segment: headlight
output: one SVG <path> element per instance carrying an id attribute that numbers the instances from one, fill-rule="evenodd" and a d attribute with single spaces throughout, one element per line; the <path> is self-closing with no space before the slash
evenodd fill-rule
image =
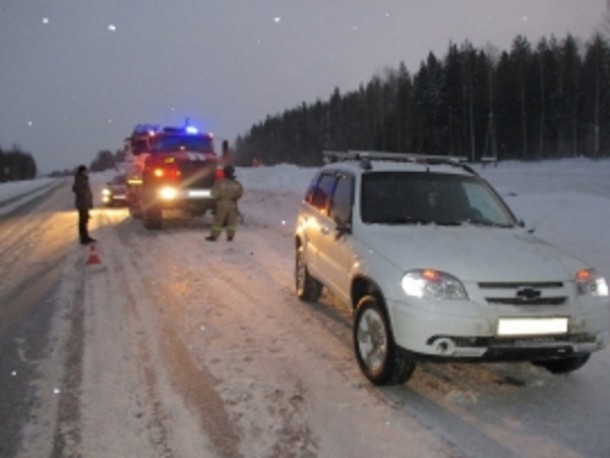
<path id="1" fill-rule="evenodd" d="M 418 269 L 407 272 L 403 277 L 401 283 L 403 289 L 406 294 L 413 297 L 441 300 L 461 300 L 469 298 L 461 282 L 456 278 L 449 274 L 431 269 Z"/>
<path id="2" fill-rule="evenodd" d="M 601 276 L 593 269 L 581 269 L 576 274 L 575 280 L 578 294 L 581 295 L 601 296 L 605 297 L 608 296 L 608 286 L 605 279 Z"/>
<path id="3" fill-rule="evenodd" d="M 177 196 L 177 192 L 176 188 L 170 187 L 164 187 L 159 190 L 159 197 L 164 200 L 172 200 L 176 198 Z"/>
<path id="4" fill-rule="evenodd" d="M 108 197 L 111 193 L 111 191 L 109 189 L 105 188 L 102 191 L 102 196 Z"/>

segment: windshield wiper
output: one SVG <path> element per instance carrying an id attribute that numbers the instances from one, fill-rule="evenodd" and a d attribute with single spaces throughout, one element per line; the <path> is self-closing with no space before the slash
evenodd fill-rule
<path id="1" fill-rule="evenodd" d="M 430 219 L 408 216 L 398 216 L 394 217 L 384 218 L 376 222 L 383 224 L 394 225 L 405 224 L 420 224 L 425 225 L 433 223 Z"/>
<path id="2" fill-rule="evenodd" d="M 499 228 L 511 228 L 514 226 L 510 224 L 506 224 L 498 223 L 488 220 L 484 219 L 477 219 L 475 220 L 467 220 L 464 222 L 477 226 L 481 226 Z"/>
<path id="3" fill-rule="evenodd" d="M 436 224 L 440 226 L 460 226 L 465 222 L 463 221 L 435 221 L 435 225 Z"/>

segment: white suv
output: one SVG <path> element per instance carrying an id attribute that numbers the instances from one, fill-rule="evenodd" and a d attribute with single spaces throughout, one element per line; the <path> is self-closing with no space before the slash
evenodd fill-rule
<path id="1" fill-rule="evenodd" d="M 312 181 L 300 208 L 295 233 L 296 258 L 295 279 L 297 296 L 305 301 L 317 302 L 324 287 L 355 310 L 353 341 L 357 361 L 363 373 L 374 384 L 402 384 L 410 378 L 418 360 L 459 361 L 530 361 L 555 373 L 566 373 L 580 368 L 594 351 L 604 348 L 607 343 L 610 324 L 610 304 L 606 281 L 587 265 L 534 236 L 523 227 L 493 188 L 466 165 L 450 158 L 406 154 L 349 152 L 345 153 L 324 153 L 332 160 L 321 168 Z"/>

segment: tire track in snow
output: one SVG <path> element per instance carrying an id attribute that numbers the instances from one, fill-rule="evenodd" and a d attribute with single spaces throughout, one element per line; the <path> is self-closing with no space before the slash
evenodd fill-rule
<path id="1" fill-rule="evenodd" d="M 215 391 L 216 381 L 206 368 L 196 364 L 178 331 L 179 327 L 171 314 L 171 310 L 180 308 L 181 299 L 167 282 L 163 281 L 168 275 L 166 268 L 169 260 L 162 255 L 169 253 L 162 246 L 167 242 L 153 233 L 145 232 L 144 245 L 138 231 L 133 232 L 134 221 L 130 221 L 129 227 L 120 228 L 123 252 L 121 258 L 124 268 L 129 270 L 128 279 L 138 278 L 138 284 L 129 285 L 134 305 L 139 302 L 154 305 L 144 313 L 152 312 L 153 316 L 147 318 L 147 332 L 152 333 L 148 338 L 149 342 L 156 342 L 172 383 L 187 407 L 198 419 L 200 426 L 218 455 L 222 457 L 233 457 L 238 456 L 236 451 L 239 443 L 239 436 L 233 427 L 221 399 Z M 148 243 L 151 238 L 155 238 L 155 245 L 159 244 L 158 249 L 150 251 Z M 147 378 L 152 379 L 156 377 L 154 373 L 149 373 Z M 150 321 L 155 321 L 155 330 L 151 329 Z M 143 293 L 147 297 L 134 299 Z"/>
<path id="2" fill-rule="evenodd" d="M 69 322 L 69 330 L 65 342 L 64 354 L 65 354 L 63 379 L 58 393 L 59 399 L 51 457 L 55 458 L 81 456 L 81 414 L 79 398 L 83 372 L 84 326 L 84 287 L 85 276 L 83 270 L 76 267 L 75 271 L 79 274 L 74 295 L 74 299 L 67 314 L 63 317 Z"/>

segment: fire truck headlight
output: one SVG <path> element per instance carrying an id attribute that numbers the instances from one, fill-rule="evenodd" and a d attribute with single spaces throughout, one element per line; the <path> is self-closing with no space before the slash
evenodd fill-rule
<path id="1" fill-rule="evenodd" d="M 172 200 L 176 198 L 178 193 L 176 188 L 166 186 L 166 187 L 161 188 L 159 191 L 159 197 L 164 200 Z"/>

